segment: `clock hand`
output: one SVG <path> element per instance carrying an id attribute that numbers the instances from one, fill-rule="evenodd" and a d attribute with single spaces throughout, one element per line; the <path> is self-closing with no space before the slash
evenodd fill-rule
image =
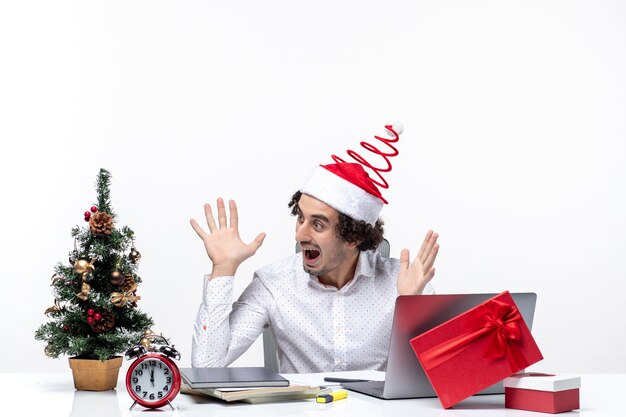
<path id="1" fill-rule="evenodd" d="M 151 370 L 151 378 L 150 380 L 152 384 L 153 387 L 154 385 L 154 367 L 152 367 Z"/>

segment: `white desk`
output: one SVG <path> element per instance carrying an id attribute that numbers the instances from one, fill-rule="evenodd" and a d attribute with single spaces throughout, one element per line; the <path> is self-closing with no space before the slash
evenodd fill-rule
<path id="1" fill-rule="evenodd" d="M 121 371 L 117 389 L 104 392 L 74 391 L 70 370 L 65 373 L 42 374 L 34 373 L 0 373 L 0 391 L 4 403 L 0 409 L 1 416 L 32 415 L 46 417 L 107 417 L 150 416 L 175 417 L 262 416 L 266 417 L 303 415 L 324 417 L 337 416 L 345 417 L 362 416 L 398 417 L 402 416 L 421 417 L 435 416 L 514 417 L 536 417 L 550 415 L 503 408 L 504 395 L 495 395 L 471 397 L 449 410 L 442 409 L 437 398 L 401 400 L 382 400 L 351 392 L 347 399 L 327 404 L 317 404 L 313 399 L 300 401 L 264 404 L 227 403 L 212 399 L 179 394 L 174 401 L 175 411 L 167 407 L 155 412 L 146 410 L 137 406 L 129 412 L 132 402 L 126 391 Z M 558 416 L 598 416 L 613 417 L 626 415 L 626 408 L 622 404 L 626 395 L 626 374 L 582 374 L 581 410 L 562 414 Z"/>

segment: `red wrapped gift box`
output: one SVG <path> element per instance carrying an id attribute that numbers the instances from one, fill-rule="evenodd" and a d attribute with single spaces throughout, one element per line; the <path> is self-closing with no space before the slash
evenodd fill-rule
<path id="1" fill-rule="evenodd" d="M 527 373 L 510 376 L 504 380 L 505 392 L 505 407 L 510 408 L 549 413 L 559 413 L 574 410 L 580 408 L 579 396 L 580 382 L 580 377 L 570 376 L 563 376 L 535 373 Z"/>
<path id="2" fill-rule="evenodd" d="M 466 398 L 543 359 L 542 355 L 509 292 L 505 291 L 460 315 L 414 338 L 410 342 L 443 407 L 448 408 Z"/>

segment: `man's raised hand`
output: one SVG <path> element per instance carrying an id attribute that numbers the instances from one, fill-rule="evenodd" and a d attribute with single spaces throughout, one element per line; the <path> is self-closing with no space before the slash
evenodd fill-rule
<path id="1" fill-rule="evenodd" d="M 204 208 L 207 224 L 209 230 L 208 234 L 193 218 L 190 221 L 191 226 L 203 241 L 207 253 L 213 264 L 213 268 L 211 274 L 212 278 L 223 276 L 233 276 L 240 264 L 248 258 L 254 255 L 263 242 L 266 233 L 260 233 L 250 244 L 246 244 L 240 239 L 238 228 L 238 215 L 236 203 L 232 200 L 229 201 L 229 207 L 230 213 L 229 220 L 230 226 L 227 221 L 226 209 L 222 198 L 218 198 L 217 205 L 218 223 L 216 224 L 210 204 L 205 204 Z"/>
<path id="2" fill-rule="evenodd" d="M 431 231 L 427 232 L 426 236 L 418 254 L 412 262 L 410 262 L 409 250 L 404 248 L 401 252 L 400 261 L 400 269 L 397 281 L 397 287 L 399 295 L 414 295 L 422 293 L 427 283 L 433 278 L 435 271 L 433 266 L 439 249 L 439 244 L 437 244 L 438 234 Z"/>

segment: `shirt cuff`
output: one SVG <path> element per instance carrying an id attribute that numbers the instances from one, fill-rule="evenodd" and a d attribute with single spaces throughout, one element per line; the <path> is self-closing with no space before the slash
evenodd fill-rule
<path id="1" fill-rule="evenodd" d="M 207 305 L 224 304 L 224 303 L 229 304 L 232 302 L 232 294 L 234 286 L 233 283 L 234 277 L 230 276 L 217 277 L 212 280 L 210 274 L 204 276 L 205 284 L 203 294 L 203 303 Z"/>

